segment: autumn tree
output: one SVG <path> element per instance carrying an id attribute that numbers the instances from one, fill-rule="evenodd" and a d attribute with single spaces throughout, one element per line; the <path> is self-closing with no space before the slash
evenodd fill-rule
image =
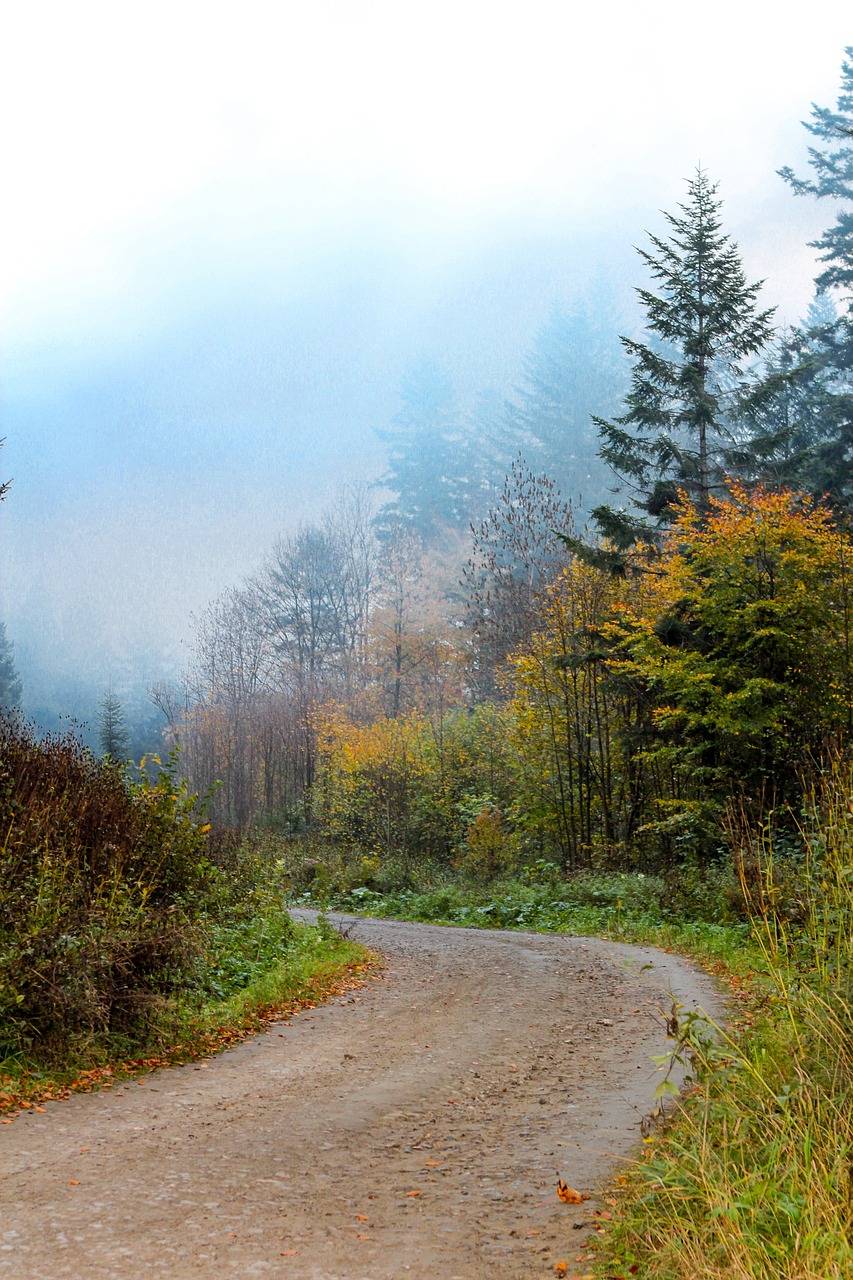
<path id="1" fill-rule="evenodd" d="M 826 742 L 850 730 L 853 707 L 851 688 L 852 552 L 850 538 L 834 522 L 830 512 L 802 494 L 749 488 L 732 481 L 722 495 L 712 495 L 704 513 L 691 504 L 682 505 L 664 539 L 660 574 L 648 588 L 652 595 L 642 611 L 624 611 L 613 623 L 611 665 L 621 676 L 639 681 L 649 693 L 647 712 L 652 735 L 642 748 L 647 759 L 654 758 L 680 778 L 666 817 L 670 831 L 693 813 L 717 811 L 733 791 L 754 804 L 795 801 L 803 767 L 819 759 Z"/>
<path id="2" fill-rule="evenodd" d="M 622 343 L 634 366 L 623 414 L 611 420 L 597 417 L 601 458 L 612 468 L 637 513 L 603 504 L 592 513 L 601 532 L 618 546 L 628 547 L 638 538 L 650 539 L 654 527 L 665 523 L 680 491 L 686 492 L 701 511 L 708 508 L 710 497 L 722 485 L 731 434 L 729 412 L 745 361 L 760 354 L 772 335 L 771 311 L 756 308 L 760 283 L 748 284 L 737 248 L 723 232 L 717 190 L 701 169 L 688 183 L 688 197 L 678 214 L 665 214 L 670 233 L 667 238 L 650 235 L 651 249 L 638 251 L 658 289 L 637 289 L 646 314 L 647 343 L 623 336 Z"/>

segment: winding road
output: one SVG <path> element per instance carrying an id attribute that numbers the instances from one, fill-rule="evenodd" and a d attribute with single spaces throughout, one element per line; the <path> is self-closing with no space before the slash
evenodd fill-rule
<path id="1" fill-rule="evenodd" d="M 585 938 L 450 928 L 359 918 L 350 934 L 384 956 L 385 968 L 364 987 L 304 1013 L 205 1063 L 164 1070 L 106 1093 L 73 1096 L 0 1128 L 0 1280 L 109 1280 L 280 1277 L 284 1280 L 523 1280 L 550 1275 L 561 1258 L 575 1272 L 603 1185 L 636 1153 L 659 1075 L 650 1058 L 664 1051 L 672 1001 L 718 1013 L 722 1004 L 710 981 L 677 956 Z M 564 1204 L 556 1196 L 557 1175 L 591 1198 L 581 1205 Z"/>

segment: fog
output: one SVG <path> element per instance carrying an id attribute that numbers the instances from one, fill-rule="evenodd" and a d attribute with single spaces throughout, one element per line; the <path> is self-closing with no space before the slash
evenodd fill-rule
<path id="1" fill-rule="evenodd" d="M 774 173 L 784 163 L 803 169 L 810 102 L 834 103 L 845 39 L 846 5 L 822 4 L 811 29 L 777 26 L 776 7 L 723 4 L 690 20 L 680 4 L 618 5 L 580 20 L 568 4 L 532 4 L 503 15 L 487 4 L 425 5 L 257 3 L 240 10 L 188 4 L 147 8 L 145 28 L 108 5 L 35 5 L 3 20 L 3 110 L 19 124 L 1 143 L 7 195 L 0 218 L 7 250 L 0 322 L 1 476 L 14 482 L 1 511 L 3 611 L 24 683 L 25 709 L 47 724 L 60 714 L 87 716 L 109 683 L 139 701 L 147 684 L 181 666 L 192 635 L 192 614 L 256 566 L 279 533 L 316 514 L 342 483 L 381 477 L 386 462 L 377 432 L 397 411 L 400 382 L 417 362 L 432 360 L 450 375 L 463 405 L 511 395 L 537 332 L 556 302 L 570 303 L 604 280 L 627 332 L 638 323 L 632 288 L 645 282 L 634 247 L 675 207 L 699 162 L 720 182 L 727 229 L 740 243 L 749 278 L 766 278 L 764 300 L 785 322 L 802 316 L 812 293 L 814 258 L 806 243 L 826 224 L 826 212 L 793 197 Z"/>

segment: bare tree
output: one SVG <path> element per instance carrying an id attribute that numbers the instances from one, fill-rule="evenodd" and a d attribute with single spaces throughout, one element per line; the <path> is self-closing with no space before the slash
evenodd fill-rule
<path id="1" fill-rule="evenodd" d="M 498 501 L 478 528 L 473 528 L 473 550 L 464 572 L 462 585 L 468 600 L 468 621 L 473 633 L 475 654 L 474 674 L 481 693 L 494 693 L 496 672 L 511 651 L 528 638 L 535 626 L 538 600 L 566 560 L 566 546 L 562 535 L 573 534 L 574 524 L 571 504 L 563 500 L 554 481 L 545 476 L 535 476 L 520 457 L 513 463 Z"/>

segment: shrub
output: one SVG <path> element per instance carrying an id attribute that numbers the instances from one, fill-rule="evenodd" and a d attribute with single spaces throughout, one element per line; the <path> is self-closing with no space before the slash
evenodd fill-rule
<path id="1" fill-rule="evenodd" d="M 206 858 L 207 832 L 196 820 L 196 798 L 175 780 L 174 759 L 152 782 L 143 769 L 140 782 L 132 783 L 124 769 L 108 759 L 98 760 L 70 736 L 36 742 L 29 730 L 6 722 L 0 729 L 0 1036 L 8 1053 L 35 1042 L 46 1052 L 106 1033 L 128 1033 L 150 1021 L 168 994 L 190 982 L 198 950 L 197 921 L 215 896 L 217 873 Z"/>

